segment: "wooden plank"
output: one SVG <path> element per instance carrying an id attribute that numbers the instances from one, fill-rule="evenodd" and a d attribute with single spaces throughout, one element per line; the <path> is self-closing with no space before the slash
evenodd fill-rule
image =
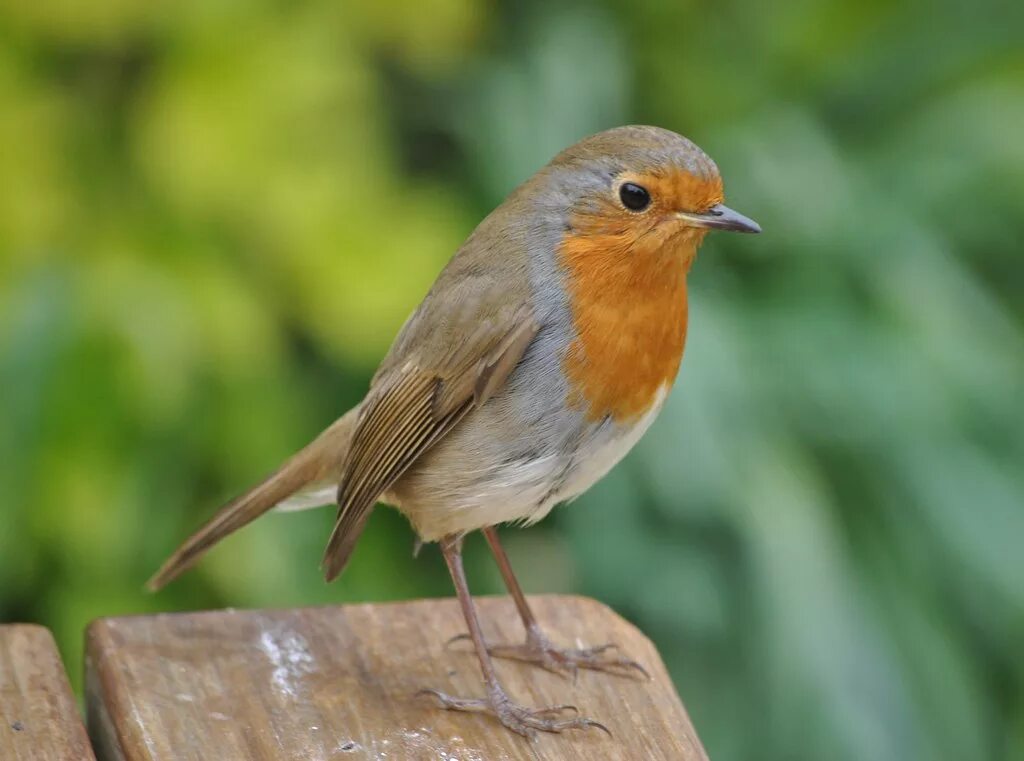
<path id="1" fill-rule="evenodd" d="M 0 758 L 4 761 L 89 761 L 94 759 L 62 662 L 50 631 L 34 624 L 0 625 Z"/>
<path id="2" fill-rule="evenodd" d="M 707 758 L 655 648 L 642 633 L 599 602 L 580 597 L 544 596 L 530 599 L 542 625 L 556 641 L 568 644 L 613 641 L 650 671 L 651 681 L 581 671 L 576 681 L 529 665 L 498 660 L 499 675 L 513 699 L 532 706 L 575 703 L 582 713 L 609 726 L 612 738 L 595 729 L 540 736 L 534 743 L 512 733 L 488 715 L 443 711 L 431 698 L 415 695 L 426 686 L 462 696 L 482 696 L 483 690 L 476 657 L 462 641 L 446 649 L 445 642 L 465 629 L 455 599 L 273 611 L 221 611 L 107 619 L 96 621 L 87 632 L 87 707 L 90 728 L 100 760 L 149 761 L 224 759 L 280 760 L 409 759 L 488 761 L 523 759 L 627 759 L 694 761 Z M 485 632 L 492 641 L 519 641 L 524 633 L 509 598 L 479 598 Z"/>

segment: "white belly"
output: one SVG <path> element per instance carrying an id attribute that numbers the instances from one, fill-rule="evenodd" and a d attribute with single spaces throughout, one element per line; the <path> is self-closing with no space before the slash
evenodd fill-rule
<path id="1" fill-rule="evenodd" d="M 464 449 L 460 450 L 461 468 L 453 468 L 450 461 L 418 469 L 414 479 L 402 483 L 384 498 L 404 511 L 424 541 L 435 541 L 443 536 L 510 522 L 530 524 L 540 520 L 558 503 L 575 498 L 601 478 L 635 445 L 660 411 L 668 389 L 662 388 L 648 411 L 628 426 L 618 425 L 610 421 L 588 424 L 573 441 L 573 446 L 549 455 L 501 461 L 489 456 L 476 460 Z"/>
<path id="2" fill-rule="evenodd" d="M 667 393 L 664 386 L 659 391 L 651 407 L 629 427 L 604 426 L 597 429 L 583 443 L 577 452 L 561 486 L 547 503 L 538 507 L 537 511 L 528 517 L 527 522 L 532 523 L 542 519 L 557 503 L 573 499 L 583 493 L 610 471 L 635 445 L 647 430 L 660 411 Z"/>

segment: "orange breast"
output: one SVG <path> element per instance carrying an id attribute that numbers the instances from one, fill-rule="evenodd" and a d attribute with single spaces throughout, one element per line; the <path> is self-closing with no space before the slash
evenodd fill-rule
<path id="1" fill-rule="evenodd" d="M 672 245 L 654 234 L 638 240 L 631 229 L 585 230 L 586 220 L 577 220 L 559 250 L 562 265 L 566 268 L 570 303 L 577 336 L 564 357 L 564 369 L 571 385 L 570 405 L 586 409 L 588 419 L 597 420 L 609 417 L 621 423 L 634 420 L 649 410 L 661 388 L 671 384 L 677 373 L 684 349 L 687 325 L 686 273 L 699 240 L 683 239 Z"/>

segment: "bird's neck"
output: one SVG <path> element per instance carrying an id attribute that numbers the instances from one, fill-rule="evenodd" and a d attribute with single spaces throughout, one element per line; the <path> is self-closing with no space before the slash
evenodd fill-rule
<path id="1" fill-rule="evenodd" d="M 696 238 L 679 240 L 675 246 L 661 246 L 647 251 L 643 245 L 626 246 L 614 236 L 567 236 L 558 253 L 565 269 L 576 336 L 564 357 L 564 368 L 570 383 L 570 404 L 584 410 L 591 419 L 611 418 L 620 423 L 632 422 L 648 412 L 675 380 L 683 353 L 687 327 L 686 275 L 700 241 Z"/>

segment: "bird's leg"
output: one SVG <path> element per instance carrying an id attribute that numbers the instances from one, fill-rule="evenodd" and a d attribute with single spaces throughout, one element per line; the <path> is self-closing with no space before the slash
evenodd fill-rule
<path id="1" fill-rule="evenodd" d="M 617 646 L 611 643 L 595 647 L 578 649 L 560 648 L 554 645 L 542 631 L 513 572 L 509 559 L 499 540 L 496 528 L 489 527 L 482 530 L 495 558 L 504 581 L 515 603 L 526 630 L 526 642 L 519 645 L 504 644 L 489 646 L 489 653 L 495 657 L 508 658 L 533 663 L 551 671 L 568 672 L 575 676 L 579 667 L 622 675 L 641 675 L 649 678 L 645 669 L 634 660 L 614 655 Z"/>
<path id="2" fill-rule="evenodd" d="M 441 541 L 441 548 L 450 572 L 469 632 L 478 656 L 488 696 L 479 700 L 452 697 L 433 689 L 421 691 L 436 697 L 444 708 L 452 710 L 489 712 L 494 714 L 506 727 L 528 738 L 535 736 L 537 730 L 556 733 L 567 729 L 596 727 L 608 732 L 607 728 L 595 721 L 579 716 L 575 706 L 563 705 L 535 709 L 518 705 L 509 698 L 499 682 L 483 636 L 463 568 L 461 554 L 462 536 L 448 536 Z"/>

